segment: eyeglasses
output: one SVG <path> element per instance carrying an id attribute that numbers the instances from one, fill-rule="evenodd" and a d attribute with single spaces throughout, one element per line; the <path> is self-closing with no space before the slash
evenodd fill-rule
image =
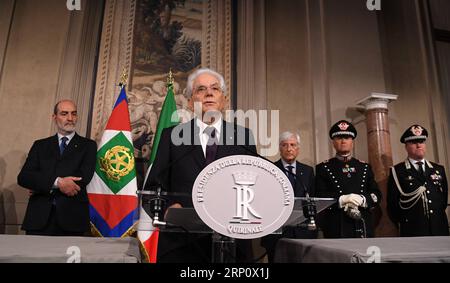
<path id="1" fill-rule="evenodd" d="M 212 85 L 208 87 L 206 86 L 201 85 L 195 89 L 194 93 L 199 95 L 203 95 L 207 94 L 208 89 L 210 89 L 213 94 L 218 94 L 222 92 L 222 88 L 220 86 L 216 85 Z"/>
<path id="2" fill-rule="evenodd" d="M 282 143 L 279 145 L 283 148 L 287 148 L 291 147 L 295 149 L 298 148 L 298 144 Z"/>

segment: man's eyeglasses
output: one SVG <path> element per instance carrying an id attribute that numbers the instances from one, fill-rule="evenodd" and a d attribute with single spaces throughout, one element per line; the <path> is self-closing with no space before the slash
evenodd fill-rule
<path id="1" fill-rule="evenodd" d="M 298 148 L 298 144 L 282 143 L 279 145 L 283 148 L 287 148 L 291 147 L 295 149 Z"/>
<path id="2" fill-rule="evenodd" d="M 206 86 L 200 86 L 195 89 L 194 93 L 199 95 L 203 95 L 207 94 L 208 89 L 210 89 L 213 94 L 220 94 L 222 91 L 221 87 L 217 85 L 213 85 L 208 87 Z"/>

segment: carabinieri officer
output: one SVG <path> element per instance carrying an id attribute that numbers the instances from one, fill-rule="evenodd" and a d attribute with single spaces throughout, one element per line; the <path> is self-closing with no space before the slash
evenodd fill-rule
<path id="1" fill-rule="evenodd" d="M 355 127 L 349 121 L 341 120 L 334 124 L 330 129 L 329 134 L 336 152 L 336 156 L 317 165 L 316 168 L 316 197 L 331 197 L 337 199 L 337 203 L 319 214 L 319 225 L 323 231 L 325 238 L 335 238 L 374 237 L 374 227 L 371 215 L 371 209 L 381 203 L 381 194 L 375 181 L 373 172 L 369 164 L 352 157 L 353 142 L 357 135 Z"/>

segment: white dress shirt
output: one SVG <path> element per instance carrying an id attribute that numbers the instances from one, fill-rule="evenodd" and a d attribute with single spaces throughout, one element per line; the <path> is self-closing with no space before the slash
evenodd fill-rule
<path id="1" fill-rule="evenodd" d="M 66 136 L 62 135 L 59 133 L 57 133 L 58 139 L 58 145 L 60 146 L 62 142 L 62 138 L 65 137 L 68 139 L 66 143 L 66 147 L 68 146 L 72 138 L 74 137 L 75 133 L 76 132 L 72 132 L 72 133 Z M 57 177 L 54 182 L 53 184 L 53 188 L 57 188 L 58 186 L 58 178 L 60 177 Z"/>

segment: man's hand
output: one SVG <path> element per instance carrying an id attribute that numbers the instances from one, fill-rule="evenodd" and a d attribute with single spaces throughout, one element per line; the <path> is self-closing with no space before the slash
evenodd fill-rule
<path id="1" fill-rule="evenodd" d="M 182 205 L 178 203 L 175 203 L 173 204 L 167 208 L 164 215 L 164 219 L 165 219 L 169 208 L 182 208 Z"/>
<path id="2" fill-rule="evenodd" d="M 59 177 L 57 182 L 59 190 L 64 194 L 70 197 L 75 196 L 80 191 L 80 187 L 74 182 L 79 181 L 83 178 L 79 177 L 76 177 L 70 176 L 68 177 Z"/>

